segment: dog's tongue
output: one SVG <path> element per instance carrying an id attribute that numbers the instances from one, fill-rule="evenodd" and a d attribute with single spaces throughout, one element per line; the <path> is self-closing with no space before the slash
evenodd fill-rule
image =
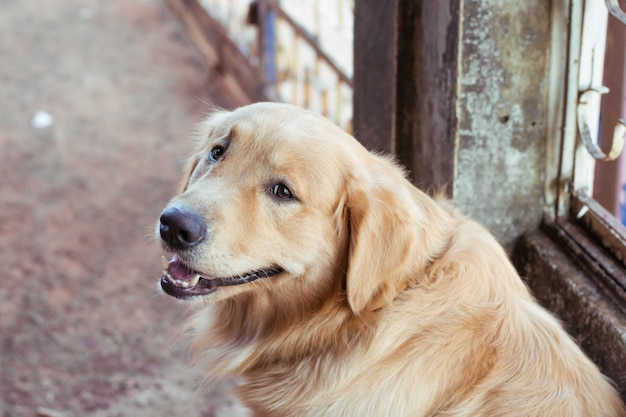
<path id="1" fill-rule="evenodd" d="M 175 255 L 169 262 L 163 255 L 162 259 L 163 265 L 166 270 L 170 276 L 177 280 L 182 281 L 190 280 L 196 274 L 185 265 L 179 262 L 179 258 Z"/>

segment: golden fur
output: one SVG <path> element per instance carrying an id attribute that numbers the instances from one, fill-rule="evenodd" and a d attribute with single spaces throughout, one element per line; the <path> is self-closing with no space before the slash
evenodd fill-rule
<path id="1" fill-rule="evenodd" d="M 550 314 L 534 301 L 498 243 L 483 227 L 460 214 L 446 202 L 437 202 L 406 181 L 404 173 L 392 160 L 368 152 L 356 140 L 318 115 L 284 104 L 258 103 L 230 112 L 216 111 L 198 128 L 199 146 L 192 158 L 182 192 L 169 203 L 201 213 L 209 227 L 207 241 L 180 255 L 189 267 L 213 277 L 232 276 L 276 264 L 284 269 L 282 274 L 241 285 L 222 287 L 208 296 L 192 298 L 200 307 L 193 321 L 195 355 L 206 364 L 209 379 L 239 374 L 243 381 L 237 392 L 254 416 L 447 416 L 623 416 L 623 404 L 614 389 Z M 297 199 L 283 202 L 269 196 L 268 187 L 277 181 L 288 186 Z M 222 159 L 210 165 L 205 161 L 215 142 L 226 137 L 230 142 Z"/>

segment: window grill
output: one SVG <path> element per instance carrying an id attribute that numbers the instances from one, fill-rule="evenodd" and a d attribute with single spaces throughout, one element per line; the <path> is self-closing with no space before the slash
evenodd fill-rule
<path id="1" fill-rule="evenodd" d="M 624 36 L 616 37 L 618 43 L 606 41 L 614 29 L 623 31 L 626 24 L 626 14 L 620 7 L 619 0 L 566 0 L 558 3 L 562 6 L 555 6 L 560 12 L 555 21 L 553 63 L 557 63 L 564 52 L 557 47 L 565 43 L 558 36 L 559 22 L 569 22 L 565 66 L 566 80 L 553 93 L 554 120 L 562 120 L 562 125 L 555 121 L 552 132 L 558 132 L 560 160 L 556 182 L 548 178 L 547 189 L 547 204 L 554 203 L 555 211 L 549 211 L 561 228 L 561 232 L 574 242 L 576 247 L 604 271 L 604 285 L 612 289 L 622 300 L 626 300 L 626 276 L 623 268 L 626 264 L 626 230 L 618 208 L 612 206 L 604 196 L 608 195 L 615 201 L 620 192 L 618 173 L 621 165 L 626 172 L 626 159 L 622 156 L 626 131 L 626 112 L 625 97 L 626 65 L 624 51 L 626 45 Z M 613 264 L 602 262 L 599 251 L 590 247 L 580 230 L 587 234 L 620 264 L 618 268 Z M 616 53 L 621 54 L 621 61 L 608 67 L 606 59 L 613 58 Z M 557 184 L 555 197 L 550 193 L 554 191 L 553 182 Z M 607 80 L 613 83 L 610 88 L 605 85 Z M 558 96 L 561 92 L 564 98 L 561 102 Z"/>

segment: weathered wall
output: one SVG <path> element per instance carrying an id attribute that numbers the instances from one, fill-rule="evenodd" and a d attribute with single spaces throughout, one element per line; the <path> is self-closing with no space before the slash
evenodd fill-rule
<path id="1" fill-rule="evenodd" d="M 455 140 L 456 156 L 452 193 L 456 202 L 465 212 L 485 225 L 508 247 L 524 231 L 534 229 L 541 222 L 544 187 L 544 153 L 546 136 L 548 56 L 550 37 L 550 24 L 549 1 L 515 1 L 495 0 L 489 1 L 465 0 L 462 12 L 458 100 L 457 105 L 458 128 Z"/>

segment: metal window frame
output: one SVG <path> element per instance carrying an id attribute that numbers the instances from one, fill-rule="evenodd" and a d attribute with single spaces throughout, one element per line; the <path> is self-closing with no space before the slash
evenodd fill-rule
<path id="1" fill-rule="evenodd" d="M 596 160 L 609 157 L 597 148 L 593 157 L 595 143 L 589 144 L 589 138 L 582 137 L 597 130 L 600 118 L 600 95 L 605 92 L 602 81 L 608 11 L 615 15 L 615 0 L 557 0 L 552 5 L 553 19 L 550 84 L 550 110 L 546 155 L 549 161 L 559 161 L 557 165 L 548 163 L 546 181 L 546 218 L 559 230 L 558 235 L 567 241 L 568 246 L 575 246 L 588 266 L 593 263 L 591 270 L 603 271 L 595 274 L 609 292 L 626 306 L 626 230 L 616 218 L 591 197 L 593 190 L 593 174 Z M 623 141 L 623 134 L 616 129 L 615 138 Z M 608 154 L 616 153 L 613 148 Z"/>

